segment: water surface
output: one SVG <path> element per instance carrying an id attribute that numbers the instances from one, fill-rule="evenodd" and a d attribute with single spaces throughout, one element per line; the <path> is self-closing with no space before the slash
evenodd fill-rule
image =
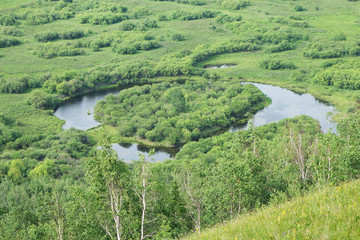
<path id="1" fill-rule="evenodd" d="M 54 115 L 61 119 L 66 121 L 64 125 L 63 124 L 63 129 L 68 129 L 72 127 L 77 129 L 86 130 L 100 125 L 100 123 L 94 119 L 93 111 L 95 106 L 98 101 L 104 99 L 106 95 L 113 94 L 117 94 L 124 88 L 114 88 L 116 89 L 111 89 L 95 92 L 90 93 L 82 96 L 73 98 L 63 104 L 55 111 Z"/>
<path id="2" fill-rule="evenodd" d="M 258 126 L 303 114 L 318 120 L 320 123 L 322 131 L 326 132 L 331 130 L 335 132 L 335 126 L 328 115 L 329 112 L 334 112 L 334 107 L 319 101 L 309 94 L 298 94 L 286 89 L 279 87 L 270 85 L 254 83 L 243 83 L 246 84 L 252 84 L 259 88 L 262 92 L 272 99 L 272 104 L 254 114 L 254 125 Z M 121 88 L 91 93 L 80 97 L 75 98 L 61 105 L 54 114 L 60 118 L 67 121 L 62 128 L 67 129 L 73 127 L 79 129 L 86 130 L 99 125 L 100 123 L 93 119 L 93 110 L 96 102 L 103 99 L 106 95 L 119 93 Z M 139 159 L 139 154 L 147 155 L 150 149 L 138 144 L 113 144 L 112 147 L 118 154 L 119 158 L 128 162 Z M 163 161 L 167 159 L 171 159 L 176 155 L 177 149 L 167 150 L 157 148 L 155 154 L 151 157 L 156 161 Z M 239 126 L 233 127 L 228 131 L 234 132 L 249 126 Z"/>
<path id="3" fill-rule="evenodd" d="M 234 67 L 238 65 L 230 64 L 221 64 L 219 65 L 208 65 L 203 68 L 210 69 L 221 69 L 225 68 Z"/>
<path id="4" fill-rule="evenodd" d="M 331 120 L 329 114 L 335 111 L 334 107 L 328 104 L 321 102 L 313 97 L 311 94 L 299 94 L 289 90 L 279 87 L 265 84 L 253 83 L 244 83 L 247 84 L 253 84 L 265 94 L 272 99 L 272 104 L 259 111 L 254 116 L 254 125 L 259 126 L 273 122 L 276 122 L 286 118 L 294 117 L 303 114 L 311 117 L 319 121 L 323 132 L 336 131 L 336 126 Z M 249 126 L 234 127 L 229 130 L 232 132 L 236 131 L 242 128 L 247 129 Z"/>

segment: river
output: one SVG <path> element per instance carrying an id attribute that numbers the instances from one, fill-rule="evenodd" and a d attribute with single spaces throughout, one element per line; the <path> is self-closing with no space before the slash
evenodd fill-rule
<path id="1" fill-rule="evenodd" d="M 335 111 L 333 106 L 322 102 L 316 99 L 310 94 L 299 94 L 289 90 L 279 87 L 265 84 L 253 83 L 243 83 L 246 84 L 252 84 L 259 88 L 262 92 L 272 99 L 272 104 L 259 111 L 254 116 L 254 125 L 258 126 L 303 114 L 311 117 L 319 121 L 323 132 L 335 131 L 335 126 L 328 114 Z M 73 128 L 85 130 L 98 126 L 100 123 L 93 118 L 93 110 L 96 102 L 103 99 L 106 95 L 119 93 L 122 89 L 114 89 L 95 92 L 78 97 L 72 99 L 63 104 L 55 111 L 54 115 L 66 121 L 63 127 L 65 129 Z M 138 144 L 113 144 L 112 147 L 118 154 L 119 158 L 124 159 L 125 162 L 130 162 L 139 158 L 139 154 L 147 155 L 149 149 Z M 163 149 L 156 149 L 155 154 L 151 157 L 156 161 L 163 161 L 167 159 L 172 159 L 177 151 L 166 151 Z M 229 131 L 234 132 L 240 129 L 246 129 L 248 126 L 241 126 L 239 127 L 231 127 Z"/>

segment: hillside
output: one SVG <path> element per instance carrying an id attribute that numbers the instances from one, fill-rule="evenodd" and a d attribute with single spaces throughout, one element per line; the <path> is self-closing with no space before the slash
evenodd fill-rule
<path id="1" fill-rule="evenodd" d="M 285 203 L 272 204 L 255 212 L 244 215 L 227 223 L 218 225 L 212 228 L 204 230 L 201 234 L 191 235 L 185 238 L 189 240 L 194 239 L 260 239 L 360 239 L 360 209 L 359 205 L 360 197 L 360 181 L 354 181 L 334 187 L 335 186 L 329 186 L 308 194 L 302 197 L 297 197 Z"/>

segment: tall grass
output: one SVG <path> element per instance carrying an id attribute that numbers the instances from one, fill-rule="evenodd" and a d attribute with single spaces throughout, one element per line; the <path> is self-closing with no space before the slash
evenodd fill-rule
<path id="1" fill-rule="evenodd" d="M 339 186 L 329 186 L 314 192 L 281 204 L 274 204 L 264 208 L 255 213 L 245 215 L 231 222 L 208 229 L 197 235 L 191 235 L 185 238 L 189 240 L 194 239 L 294 239 L 360 239 L 360 181 L 356 181 L 343 184 Z"/>

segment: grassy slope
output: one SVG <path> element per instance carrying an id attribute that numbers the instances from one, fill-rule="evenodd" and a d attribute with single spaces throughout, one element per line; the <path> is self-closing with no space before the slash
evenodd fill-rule
<path id="1" fill-rule="evenodd" d="M 243 216 L 229 223 L 223 224 L 210 229 L 205 230 L 199 235 L 191 235 L 185 239 L 271 239 L 360 239 L 360 181 L 356 181 L 343 184 L 337 187 L 328 187 L 307 195 L 303 197 L 299 197 L 283 204 L 273 204 L 255 213 Z"/>

